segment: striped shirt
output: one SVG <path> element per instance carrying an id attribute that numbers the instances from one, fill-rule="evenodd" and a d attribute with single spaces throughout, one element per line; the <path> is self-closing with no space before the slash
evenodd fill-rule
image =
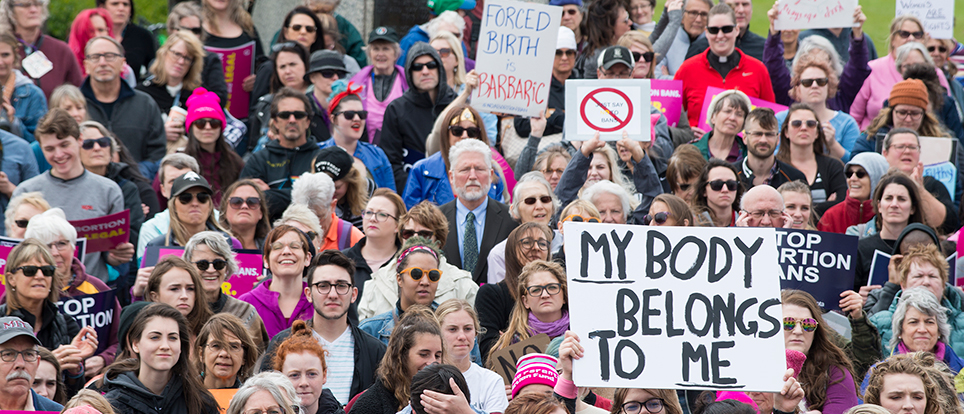
<path id="1" fill-rule="evenodd" d="M 353 379 L 355 366 L 354 355 L 354 339 L 349 326 L 342 335 L 333 342 L 329 342 L 315 332 L 314 336 L 325 349 L 328 353 L 326 358 L 328 373 L 326 388 L 330 389 L 334 396 L 342 406 L 346 405 L 350 400 L 350 392 Z"/>

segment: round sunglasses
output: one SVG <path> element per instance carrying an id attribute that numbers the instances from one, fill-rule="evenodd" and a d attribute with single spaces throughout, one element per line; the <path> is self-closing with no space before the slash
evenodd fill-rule
<path id="1" fill-rule="evenodd" d="M 219 271 L 224 269 L 227 265 L 227 261 L 220 259 L 216 259 L 212 261 L 205 260 L 201 260 L 194 262 L 194 263 L 199 270 L 203 272 L 208 270 L 212 265 L 215 270 Z"/>
<path id="2" fill-rule="evenodd" d="M 442 273 L 439 269 L 424 269 L 417 267 L 409 267 L 398 273 L 400 274 L 409 273 L 410 277 L 415 281 L 419 281 L 427 274 L 430 281 L 434 283 L 439 281 L 441 277 Z"/>

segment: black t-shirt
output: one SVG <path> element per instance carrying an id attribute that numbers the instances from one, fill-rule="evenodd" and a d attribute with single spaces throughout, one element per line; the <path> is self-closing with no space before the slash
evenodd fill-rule
<path id="1" fill-rule="evenodd" d="M 129 23 L 126 27 L 124 31 L 121 43 L 125 50 L 125 56 L 127 63 L 132 69 L 138 84 L 147 77 L 149 64 L 155 59 L 156 53 L 158 47 L 152 33 L 148 30 L 135 24 Z"/>

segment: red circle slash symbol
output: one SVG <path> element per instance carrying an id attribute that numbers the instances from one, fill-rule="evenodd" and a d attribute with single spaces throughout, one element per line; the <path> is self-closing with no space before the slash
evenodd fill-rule
<path id="1" fill-rule="evenodd" d="M 613 132 L 621 129 L 628 125 L 632 118 L 633 110 L 633 105 L 629 97 L 623 92 L 614 88 L 605 87 L 597 89 L 587 94 L 582 101 L 580 107 L 580 115 L 585 123 L 592 128 L 600 132 Z M 594 96 L 602 92 L 608 92 L 613 93 L 624 99 L 627 105 L 628 110 L 625 119 L 621 119 L 614 114 L 611 110 L 606 107 Z M 601 108 L 618 123 L 616 126 L 607 128 L 595 125 L 586 117 L 586 106 L 590 100 Z"/>

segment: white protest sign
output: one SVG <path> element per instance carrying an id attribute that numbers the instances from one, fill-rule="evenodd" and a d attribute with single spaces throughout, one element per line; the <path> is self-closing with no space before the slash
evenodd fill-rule
<path id="1" fill-rule="evenodd" d="M 779 14 L 775 22 L 775 30 L 786 30 L 853 27 L 854 21 L 853 14 L 858 0 L 779 0 L 778 5 Z"/>
<path id="2" fill-rule="evenodd" d="M 622 139 L 622 132 L 627 132 L 630 139 L 641 141 L 650 141 L 652 127 L 650 121 L 651 99 L 651 80 L 643 79 L 631 80 L 567 80 L 566 85 L 566 105 L 571 115 L 565 118 L 565 133 L 568 140 L 579 141 L 591 139 L 598 130 L 601 139 L 608 141 L 617 141 Z"/>
<path id="3" fill-rule="evenodd" d="M 584 357 L 574 363 L 574 377 L 579 387 L 681 389 L 726 389 L 744 391 L 779 392 L 786 366 L 775 228 L 645 227 L 641 226 L 567 222 L 565 226 L 565 249 L 571 330 L 578 335 L 585 350 Z"/>
<path id="4" fill-rule="evenodd" d="M 479 77 L 479 84 L 472 96 L 472 106 L 481 111 L 505 113 L 531 117 L 543 114 L 547 105 L 559 26 L 562 13 L 562 7 L 503 0 L 488 0 L 483 10 L 475 70 Z"/>
<path id="5" fill-rule="evenodd" d="M 911 15 L 918 17 L 924 25 L 924 29 L 932 38 L 941 39 L 949 39 L 953 38 L 954 16 L 954 0 L 896 0 L 896 16 Z"/>

